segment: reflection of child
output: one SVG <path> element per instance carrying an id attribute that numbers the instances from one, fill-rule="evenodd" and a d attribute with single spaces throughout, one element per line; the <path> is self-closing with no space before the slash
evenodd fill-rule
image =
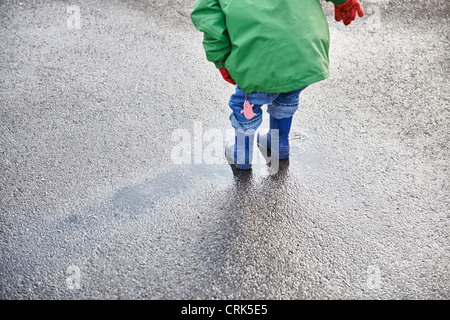
<path id="1" fill-rule="evenodd" d="M 227 156 L 233 159 L 235 166 L 241 169 L 251 169 L 253 143 L 255 130 L 260 126 L 262 119 L 261 105 L 267 104 L 270 117 L 270 132 L 264 135 L 258 135 L 257 140 L 259 146 L 271 149 L 271 133 L 274 128 L 278 130 L 278 150 L 271 150 L 272 155 L 280 159 L 289 158 L 289 142 L 288 138 L 293 116 L 298 107 L 300 92 L 309 85 L 329 77 L 329 32 L 328 25 L 319 0 L 196 0 L 191 17 L 196 28 L 204 33 L 203 44 L 207 59 L 215 64 L 226 81 L 237 86 L 229 102 L 232 111 L 230 119 L 236 133 L 236 140 L 225 148 Z M 357 13 L 361 18 L 364 14 L 358 0 L 325 0 L 333 2 L 335 9 L 335 19 L 349 25 L 356 17 Z M 247 110 L 250 105 L 253 110 Z"/>

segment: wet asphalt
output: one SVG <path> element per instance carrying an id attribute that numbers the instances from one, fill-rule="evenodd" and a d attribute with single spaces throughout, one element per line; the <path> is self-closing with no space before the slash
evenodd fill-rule
<path id="1" fill-rule="evenodd" d="M 301 108 L 293 118 L 291 160 L 281 162 L 275 171 L 254 151 L 259 160 L 252 172 L 239 172 L 226 163 L 221 151 L 230 126 L 227 102 L 234 88 L 223 81 L 214 66 L 206 61 L 201 44 L 202 36 L 191 25 L 189 15 L 194 0 L 140 1 L 129 0 L 25 1 L 0 0 L 0 299 L 449 299 L 449 77 L 449 5 L 447 1 L 362 1 L 367 15 L 347 27 L 332 20 L 332 5 L 323 2 L 331 32 L 331 78 L 311 86 L 301 94 Z M 261 131 L 268 127 L 267 113 Z"/>

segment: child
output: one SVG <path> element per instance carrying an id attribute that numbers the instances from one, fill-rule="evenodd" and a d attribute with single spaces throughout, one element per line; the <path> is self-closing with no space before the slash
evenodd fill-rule
<path id="1" fill-rule="evenodd" d="M 279 159 L 287 159 L 289 155 L 289 133 L 293 116 L 298 107 L 300 92 L 309 85 L 329 77 L 329 33 L 328 24 L 319 0 L 196 0 L 191 16 L 192 21 L 197 29 L 204 33 L 203 44 L 207 59 L 215 64 L 226 81 L 237 87 L 229 102 L 232 112 L 230 116 L 231 123 L 235 130 L 235 141 L 226 146 L 226 154 L 238 169 L 250 169 L 252 160 L 252 148 L 255 132 L 262 122 L 262 113 L 261 106 L 267 104 L 270 117 L 270 131 L 266 134 L 257 136 L 257 144 Z M 335 5 L 335 19 L 349 25 L 356 17 L 357 13 L 361 18 L 364 13 L 358 0 L 327 0 Z"/>

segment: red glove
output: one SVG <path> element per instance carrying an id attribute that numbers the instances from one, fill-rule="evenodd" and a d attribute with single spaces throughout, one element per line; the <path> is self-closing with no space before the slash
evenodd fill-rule
<path id="1" fill-rule="evenodd" d="M 359 17 L 364 17 L 364 12 L 358 0 L 347 0 L 347 1 L 339 5 L 335 5 L 335 21 L 339 21 L 343 20 L 344 25 L 349 25 L 350 23 L 356 19 L 356 15 L 357 13 Z"/>
<path id="2" fill-rule="evenodd" d="M 220 72 L 225 81 L 226 81 L 234 85 L 236 85 L 235 81 L 233 80 L 228 71 L 226 68 L 221 68 L 223 69 L 219 69 Z"/>

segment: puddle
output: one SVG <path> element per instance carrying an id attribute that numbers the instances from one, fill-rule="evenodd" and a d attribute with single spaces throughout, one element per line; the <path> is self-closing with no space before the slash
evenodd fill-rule
<path id="1" fill-rule="evenodd" d="M 174 197 L 180 194 L 185 190 L 189 189 L 192 185 L 191 178 L 180 170 L 172 170 L 145 181 L 139 184 L 123 188 L 116 192 L 109 201 L 109 205 L 114 208 L 119 208 L 122 212 L 123 210 L 132 211 L 140 211 L 144 209 L 150 209 L 156 205 L 157 203 Z"/>
<path id="2" fill-rule="evenodd" d="M 275 166 L 268 164 L 266 159 L 255 143 L 254 150 L 254 163 L 252 171 L 239 170 L 228 164 L 224 156 L 224 164 L 186 164 L 173 166 L 170 170 L 159 174 L 140 183 L 122 188 L 116 191 L 112 196 L 101 203 L 82 210 L 85 214 L 81 216 L 68 216 L 65 222 L 72 225 L 89 225 L 92 218 L 106 215 L 111 218 L 128 219 L 137 219 L 141 214 L 157 216 L 162 215 L 161 210 L 154 210 L 157 206 L 175 200 L 180 202 L 182 197 L 190 195 L 193 191 L 198 192 L 205 190 L 220 190 L 232 187 L 240 188 L 248 186 L 255 182 L 263 183 L 266 178 L 296 174 L 304 175 L 321 168 L 322 162 L 321 154 L 315 145 L 311 135 L 305 130 L 296 130 L 291 135 L 291 158 L 287 161 L 281 161 Z"/>
<path id="3" fill-rule="evenodd" d="M 109 201 L 111 207 L 127 211 L 139 211 L 152 208 L 159 202 L 163 202 L 203 188 L 212 188 L 217 189 L 226 188 L 251 179 L 263 179 L 276 174 L 281 170 L 285 170 L 289 167 L 291 173 L 299 172 L 303 174 L 320 169 L 322 162 L 321 154 L 315 145 L 311 134 L 305 129 L 297 130 L 291 133 L 291 156 L 288 162 L 280 162 L 274 166 L 268 164 L 268 158 L 264 157 L 255 142 L 254 149 L 254 162 L 252 171 L 244 171 L 238 170 L 228 164 L 224 155 L 223 164 L 187 164 L 174 166 L 171 170 L 160 174 L 139 184 L 118 190 Z"/>
<path id="4" fill-rule="evenodd" d="M 291 155 L 290 158 L 290 166 L 295 170 L 297 169 L 303 172 L 308 172 L 317 170 L 321 169 L 323 160 L 320 150 L 317 145 L 314 141 L 313 134 L 304 128 L 299 128 L 291 133 L 290 136 Z"/>

